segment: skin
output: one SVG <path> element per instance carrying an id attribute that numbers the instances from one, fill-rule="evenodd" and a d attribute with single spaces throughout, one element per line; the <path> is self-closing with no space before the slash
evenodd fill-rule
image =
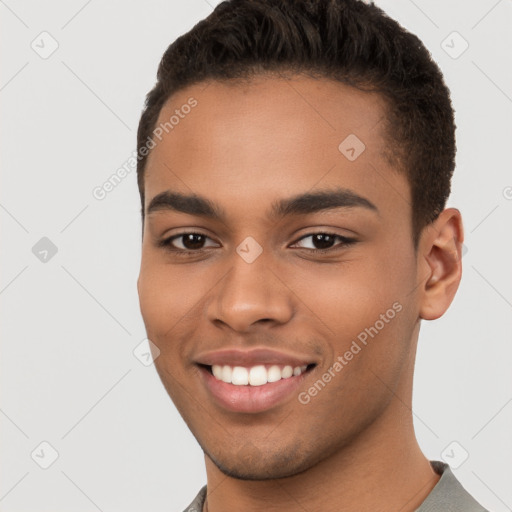
<path id="1" fill-rule="evenodd" d="M 259 77 L 248 83 L 198 83 L 177 93 L 164 105 L 158 123 L 164 122 L 192 96 L 199 104 L 150 152 L 145 175 L 145 209 L 156 195 L 166 190 L 205 196 L 226 211 L 224 222 L 165 209 L 145 216 L 138 294 L 148 336 L 161 352 L 154 363 L 167 392 L 205 453 L 209 512 L 232 510 L 415 511 L 439 480 L 417 444 L 411 412 L 414 362 L 421 319 L 432 320 L 443 315 L 455 295 L 461 276 L 462 221 L 458 209 L 446 209 L 422 232 L 417 252 L 412 245 L 411 196 L 406 176 L 390 166 L 384 155 L 384 102 L 376 93 L 364 93 L 339 83 L 297 75 L 288 80 L 277 77 Z M 305 405 L 295 395 L 268 411 L 253 414 L 228 412 L 212 401 L 192 360 L 201 352 L 229 347 L 274 347 L 285 352 L 309 356 L 317 364 L 298 391 L 307 391 L 349 348 L 359 333 L 371 326 L 397 301 L 403 309 L 315 396 Z M 347 188 L 373 202 L 379 212 L 359 207 L 341 208 L 275 220 L 266 217 L 272 202 L 298 194 L 338 187 Z M 204 234 L 202 253 L 180 258 L 157 242 L 174 234 L 193 231 Z M 354 132 L 367 148 L 353 163 L 338 150 L 339 143 Z M 249 235 L 264 249 L 261 255 L 250 265 L 236 253 L 237 246 Z M 346 247 L 336 238 L 328 245 L 315 245 L 311 234 L 324 232 L 357 239 Z M 177 249 L 192 250 L 179 237 L 173 241 Z M 332 247 L 331 253 L 311 254 L 311 249 Z"/>

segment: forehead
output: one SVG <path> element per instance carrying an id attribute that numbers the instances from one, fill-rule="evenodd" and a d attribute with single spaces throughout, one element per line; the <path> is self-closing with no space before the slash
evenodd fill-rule
<path id="1" fill-rule="evenodd" d="M 318 188 L 341 187 L 356 191 L 386 208 L 386 202 L 395 201 L 397 194 L 407 201 L 408 187 L 404 177 L 392 169 L 383 154 L 386 149 L 384 130 L 386 123 L 386 106 L 380 94 L 366 93 L 331 80 L 295 76 L 291 79 L 261 77 L 248 82 L 203 82 L 179 91 L 162 108 L 155 128 L 161 128 L 159 137 L 147 160 L 145 182 L 146 208 L 153 197 L 166 190 L 174 190 L 189 194 L 194 193 L 214 199 L 216 203 L 244 212 L 244 206 L 267 205 L 284 196 L 291 196 Z"/>

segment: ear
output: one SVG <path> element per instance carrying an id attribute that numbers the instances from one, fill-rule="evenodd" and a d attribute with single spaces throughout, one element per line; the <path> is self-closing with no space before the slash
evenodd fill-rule
<path id="1" fill-rule="evenodd" d="M 420 318 L 427 320 L 433 320 L 442 316 L 450 305 L 457 291 L 462 275 L 462 243 L 464 239 L 462 220 L 459 210 L 453 208 L 449 208 L 440 213 L 437 219 L 423 230 L 418 247 L 418 282 L 420 282 L 419 311 Z"/>

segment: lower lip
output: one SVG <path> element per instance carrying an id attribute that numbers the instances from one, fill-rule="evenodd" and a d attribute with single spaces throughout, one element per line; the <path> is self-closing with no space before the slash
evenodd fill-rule
<path id="1" fill-rule="evenodd" d="M 216 379 L 207 368 L 200 366 L 200 372 L 202 379 L 210 393 L 220 406 L 230 411 L 248 413 L 256 413 L 268 410 L 280 404 L 296 392 L 310 370 L 308 370 L 302 374 L 259 386 L 241 385 L 235 385 Z"/>

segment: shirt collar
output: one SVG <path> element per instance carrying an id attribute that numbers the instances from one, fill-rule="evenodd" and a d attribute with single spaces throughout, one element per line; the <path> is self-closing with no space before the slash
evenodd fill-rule
<path id="1" fill-rule="evenodd" d="M 456 478 L 448 464 L 436 460 L 430 462 L 432 467 L 441 477 L 435 486 L 425 500 L 415 512 L 487 512 L 465 489 Z M 201 512 L 205 501 L 207 490 L 206 484 L 201 489 L 193 501 L 183 512 Z"/>
<path id="2" fill-rule="evenodd" d="M 456 478 L 448 464 L 440 461 L 432 460 L 430 463 L 435 472 L 441 475 L 441 477 L 433 489 L 420 506 L 415 512 L 441 512 L 445 511 L 456 512 L 488 512 L 485 508 L 480 505 L 466 490 Z"/>

